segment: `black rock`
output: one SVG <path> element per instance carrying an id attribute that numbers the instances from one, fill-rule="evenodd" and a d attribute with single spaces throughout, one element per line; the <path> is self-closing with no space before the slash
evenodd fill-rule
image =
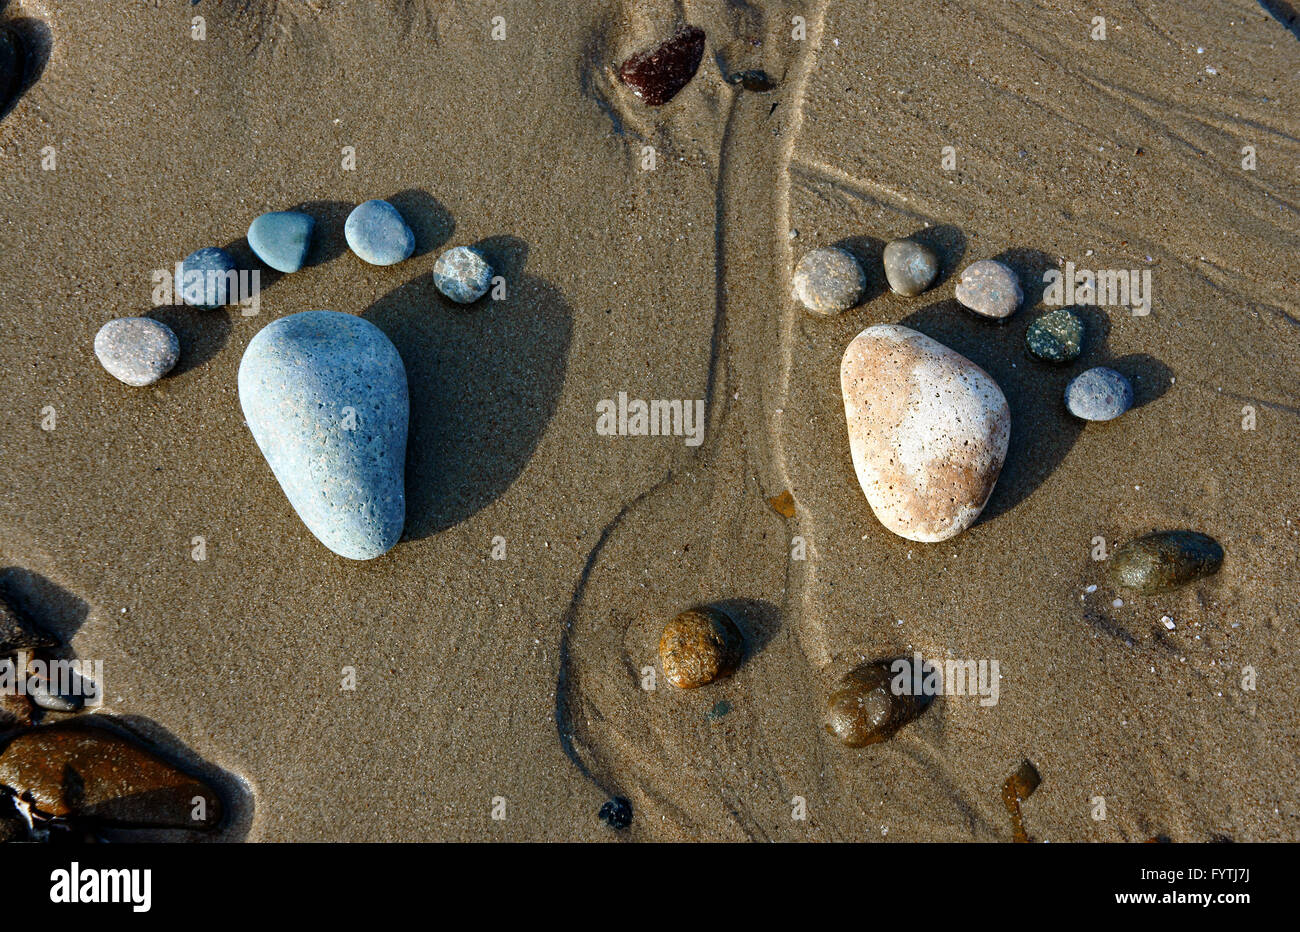
<path id="1" fill-rule="evenodd" d="M 626 829 L 631 824 L 633 816 L 632 804 L 624 797 L 614 797 L 605 803 L 599 811 L 598 816 L 603 822 L 612 828 L 618 830 Z"/>

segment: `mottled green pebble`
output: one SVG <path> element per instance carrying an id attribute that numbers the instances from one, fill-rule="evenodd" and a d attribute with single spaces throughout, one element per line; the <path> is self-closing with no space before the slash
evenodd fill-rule
<path id="1" fill-rule="evenodd" d="M 1076 314 L 1065 308 L 1059 308 L 1041 315 L 1031 324 L 1026 333 L 1026 344 L 1030 353 L 1043 360 L 1059 363 L 1069 362 L 1080 356 L 1083 336 L 1083 322 Z"/>
<path id="2" fill-rule="evenodd" d="M 1111 561 L 1110 578 L 1115 585 L 1141 592 L 1156 592 L 1175 588 L 1214 574 L 1220 569 L 1224 555 L 1221 545 L 1212 538 L 1199 532 L 1181 530 L 1152 533 L 1125 543 L 1115 551 Z"/>

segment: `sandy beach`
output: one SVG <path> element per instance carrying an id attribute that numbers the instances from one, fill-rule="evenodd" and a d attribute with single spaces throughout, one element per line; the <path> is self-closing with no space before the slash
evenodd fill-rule
<path id="1" fill-rule="evenodd" d="M 1030 760 L 1042 782 L 1020 808 L 1032 841 L 1293 841 L 1300 838 L 1298 667 L 1300 272 L 1300 25 L 1287 2 L 1149 0 L 1095 13 L 1060 0 L 926 2 L 803 0 L 9 0 L 0 11 L 29 47 L 25 87 L 0 122 L 0 397 L 0 593 L 63 641 L 62 656 L 103 661 L 103 707 L 43 721 L 104 716 L 217 786 L 229 812 L 218 831 L 167 834 L 198 841 L 1011 841 L 1002 783 Z M 329 552 L 297 518 L 244 421 L 236 374 L 253 335 L 285 315 L 322 308 L 364 316 L 397 346 L 411 393 L 404 536 L 381 558 L 354 562 Z M 839 364 L 856 333 L 898 323 L 934 338 L 981 366 L 1004 392 L 1012 417 L 1006 465 L 978 522 L 951 541 L 919 544 L 886 531 L 864 498 L 850 457 Z M 912 656 L 998 661 L 997 702 L 946 694 L 891 739 L 862 749 L 839 746 L 823 729 L 828 689 L 857 663 Z M 1121 305 L 1075 307 L 1086 326 L 1081 357 L 1055 368 L 1026 355 L 1025 330 L 1051 303 L 1044 272 L 1074 268 L 1150 272 L 1149 314 Z M 745 655 L 733 674 L 699 689 L 645 688 L 665 622 L 693 605 L 718 605 L 743 631 Z M 1186 528 L 1213 536 L 1226 554 L 1218 574 L 1160 595 L 1116 591 L 1096 554 L 1151 531 Z M 203 246 L 220 246 L 262 275 L 258 308 L 153 306 L 154 275 Z M 180 363 L 157 384 L 133 389 L 104 372 L 91 347 L 106 321 L 138 314 L 168 323 L 181 341 Z M 844 245 L 867 269 L 865 300 L 833 318 L 810 315 L 791 298 L 791 270 L 809 248 Z M 707 36 L 700 68 L 671 102 L 651 108 L 619 79 L 619 64 L 690 23 Z M 344 242 L 348 212 L 371 197 L 389 200 L 415 232 L 415 254 L 394 266 L 367 265 Z M 624 398 L 704 403 L 697 439 L 598 431 L 600 404 Z M 318 221 L 305 268 L 288 275 L 258 265 L 244 235 L 258 214 L 295 208 Z M 1024 289 L 1023 307 L 1003 325 L 975 318 L 953 298 L 962 268 L 987 257 L 1010 265 Z M 506 280 L 505 297 L 459 306 L 436 290 L 433 265 L 450 245 L 476 245 Z M 1133 383 L 1134 408 L 1112 422 L 1086 423 L 1065 410 L 1065 384 L 1090 366 L 1111 366 Z M 884 243 L 908 235 L 930 245 L 942 263 L 937 283 L 916 298 L 892 293 L 879 266 Z M 596 815 L 615 796 L 631 803 L 632 823 L 616 831 Z"/>

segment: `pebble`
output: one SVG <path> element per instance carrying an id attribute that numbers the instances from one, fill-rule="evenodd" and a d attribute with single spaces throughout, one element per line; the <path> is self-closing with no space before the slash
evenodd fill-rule
<path id="1" fill-rule="evenodd" d="M 410 257 L 414 251 L 415 241 L 414 233 L 394 206 L 384 200 L 372 199 L 361 204 L 351 212 L 345 223 L 345 238 L 352 251 L 363 260 L 374 265 L 384 266 L 396 264 Z"/>
<path id="2" fill-rule="evenodd" d="M 725 614 L 717 609 L 703 607 L 689 610 L 678 615 L 666 625 L 659 642 L 658 648 L 662 668 L 667 679 L 677 687 L 685 689 L 700 687 L 733 670 L 739 663 L 743 649 L 743 637 L 733 621 Z"/>
<path id="3" fill-rule="evenodd" d="M 180 356 L 180 344 L 175 334 L 165 323 L 146 317 L 125 317 L 109 321 L 97 333 L 94 342 L 94 352 L 106 371 L 125 384 L 139 387 L 155 383 L 174 367 Z"/>
<path id="4" fill-rule="evenodd" d="M 1051 362 L 1064 363 L 1072 361 L 1081 354 L 1084 324 L 1078 315 L 1066 308 L 1059 308 L 1041 315 L 1032 322 L 1026 333 L 1026 346 L 1030 353 L 1040 359 Z"/>
<path id="5" fill-rule="evenodd" d="M 26 57 L 24 44 L 17 32 L 10 28 L 4 26 L 0 31 L 0 115 L 6 110 L 13 101 L 21 86 L 25 68 Z"/>
<path id="6" fill-rule="evenodd" d="M 222 803 L 216 791 L 201 779 L 183 771 L 132 740 L 107 729 L 73 722 L 36 729 L 12 739 L 0 755 L 0 783 L 30 800 L 33 807 L 46 817 L 84 820 L 137 827 L 213 828 L 221 821 Z M 193 819 L 195 796 L 204 799 L 203 819 Z"/>
<path id="7" fill-rule="evenodd" d="M 29 695 L 37 706 L 48 711 L 67 712 L 75 712 L 81 709 L 84 703 L 83 697 L 77 696 L 64 696 L 50 689 L 44 676 L 31 676 L 26 679 L 25 687 Z"/>
<path id="8" fill-rule="evenodd" d="M 955 290 L 955 296 L 962 305 L 981 316 L 996 319 L 1007 319 L 1017 310 L 1023 300 L 1023 293 L 1015 272 L 1008 266 L 996 260 L 985 259 L 973 263 L 963 272 Z"/>
<path id="9" fill-rule="evenodd" d="M 231 255 L 223 249 L 216 247 L 205 247 L 190 254 L 182 263 L 182 280 L 177 290 L 185 304 L 209 310 L 226 305 L 236 296 L 231 293 L 231 272 L 237 272 L 237 264 Z"/>
<path id="10" fill-rule="evenodd" d="M 847 747 L 864 747 L 887 739 L 927 708 L 933 697 L 896 694 L 890 686 L 893 676 L 887 663 L 871 662 L 859 666 L 848 672 L 830 694 L 827 702 L 826 731 Z"/>
<path id="11" fill-rule="evenodd" d="M 268 212 L 256 218 L 250 225 L 247 235 L 249 246 L 259 259 L 271 268 L 284 273 L 293 273 L 301 268 L 308 254 L 315 225 L 314 218 L 306 214 L 293 211 Z"/>
<path id="12" fill-rule="evenodd" d="M 240 402 L 252 434 L 290 502 L 308 529 L 333 552 L 353 560 L 373 559 L 390 549 L 399 540 L 405 520 L 404 467 L 409 420 L 409 398 L 405 369 L 396 348 L 378 327 L 359 316 L 329 311 L 306 311 L 277 319 L 252 338 L 241 362 L 238 377 Z"/>
<path id="13" fill-rule="evenodd" d="M 890 532 L 919 543 L 949 540 L 975 522 L 992 492 L 1006 456 L 1010 434 L 1010 410 L 997 383 L 976 364 L 924 334 L 899 325 L 885 324 L 864 329 L 847 347 L 841 364 L 841 382 L 852 458 L 859 483 L 875 515 Z"/>
<path id="14" fill-rule="evenodd" d="M 1134 398 L 1133 389 L 1127 378 L 1115 370 L 1105 367 L 1095 367 L 1080 374 L 1067 385 L 1065 399 L 1068 410 L 1075 416 L 1088 421 L 1107 421 L 1120 416 L 1132 406 Z"/>
<path id="15" fill-rule="evenodd" d="M 836 247 L 820 247 L 807 252 L 797 264 L 792 277 L 793 296 L 810 312 L 825 316 L 835 315 L 855 306 L 861 299 L 866 286 L 865 274 L 858 260 L 846 250 Z"/>
<path id="16" fill-rule="evenodd" d="M 0 660 L 21 651 L 29 652 L 56 647 L 60 644 L 59 639 L 30 622 L 23 613 L 17 609 L 0 593 Z"/>
<path id="17" fill-rule="evenodd" d="M 939 262 L 934 252 L 924 245 L 909 239 L 893 240 L 885 246 L 882 258 L 887 281 L 894 292 L 906 296 L 918 296 L 932 285 L 939 272 Z"/>
<path id="18" fill-rule="evenodd" d="M 697 27 L 685 24 L 671 37 L 655 47 L 633 55 L 624 61 L 619 70 L 620 80 L 650 106 L 660 106 L 668 102 L 692 79 L 702 60 L 705 44 L 705 32 Z"/>
<path id="19" fill-rule="evenodd" d="M 1195 531 L 1177 530 L 1151 533 L 1128 542 L 1115 549 L 1108 572 L 1114 585 L 1150 594 L 1175 588 L 1218 573 L 1225 555 L 1221 545 L 1210 536 Z"/>
<path id="20" fill-rule="evenodd" d="M 445 297 L 462 304 L 470 304 L 482 297 L 490 288 L 494 271 L 481 253 L 470 247 L 459 246 L 448 249 L 440 255 L 433 269 L 434 284 Z"/>
<path id="21" fill-rule="evenodd" d="M 600 820 L 613 829 L 622 830 L 630 826 L 633 818 L 633 810 L 630 801 L 622 797 L 614 797 L 603 804 L 597 816 Z"/>

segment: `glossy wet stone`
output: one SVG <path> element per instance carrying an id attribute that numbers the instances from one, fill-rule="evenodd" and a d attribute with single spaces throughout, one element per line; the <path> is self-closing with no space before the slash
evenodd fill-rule
<path id="1" fill-rule="evenodd" d="M 1072 361 L 1080 355 L 1084 329 L 1082 319 L 1068 308 L 1059 308 L 1041 315 L 1032 322 L 1026 333 L 1026 347 L 1032 355 L 1045 361 L 1063 363 Z"/>
<path id="2" fill-rule="evenodd" d="M 490 288 L 494 272 L 490 265 L 480 252 L 470 247 L 458 246 L 447 250 L 440 255 L 433 269 L 434 284 L 443 295 L 458 303 L 469 304 L 484 296 Z"/>
<path id="3" fill-rule="evenodd" d="M 298 516 L 312 533 L 333 552 L 353 560 L 373 559 L 390 549 L 399 540 L 405 521 L 404 465 L 409 421 L 409 398 L 405 369 L 396 349 L 380 328 L 360 317 L 326 310 L 291 314 L 268 325 L 249 342 L 238 372 L 239 399 L 252 435 Z"/>
<path id="4" fill-rule="evenodd" d="M 120 381 L 131 386 L 142 387 L 155 383 L 174 367 L 180 357 L 180 345 L 175 333 L 163 322 L 144 317 L 126 317 L 109 321 L 97 332 L 94 342 L 94 351 L 104 369 Z"/>
<path id="5" fill-rule="evenodd" d="M 602 805 L 597 817 L 612 829 L 623 830 L 630 826 L 633 819 L 633 810 L 630 801 L 622 797 L 614 797 Z"/>
<path id="6" fill-rule="evenodd" d="M 994 380 L 976 364 L 924 334 L 899 325 L 886 324 L 865 329 L 847 347 L 841 365 L 841 386 L 852 460 L 862 490 L 877 519 L 892 533 L 917 542 L 938 542 L 952 537 L 974 524 L 993 490 L 1008 451 L 1011 419 L 1007 400 Z"/>
<path id="7" fill-rule="evenodd" d="M 858 260 L 848 251 L 835 247 L 822 247 L 811 250 L 800 259 L 792 275 L 792 291 L 794 298 L 812 313 L 828 316 L 840 313 L 855 306 L 861 299 L 867 283 L 865 274 Z"/>
<path id="8" fill-rule="evenodd" d="M 47 711 L 70 713 L 80 710 L 84 704 L 84 700 L 81 696 L 65 695 L 52 688 L 46 677 L 42 676 L 32 676 L 27 678 L 25 687 L 34 704 Z"/>
<path id="9" fill-rule="evenodd" d="M 1221 545 L 1212 537 L 1196 531 L 1176 530 L 1151 533 L 1127 542 L 1116 549 L 1111 558 L 1109 576 L 1114 585 L 1146 593 L 1158 592 L 1178 587 L 1218 573 L 1225 555 Z"/>
<path id="10" fill-rule="evenodd" d="M 181 280 L 177 288 L 181 300 L 186 304 L 204 309 L 214 309 L 226 305 L 238 297 L 234 290 L 234 280 L 232 274 L 238 271 L 234 258 L 223 249 L 216 247 L 205 247 L 190 254 L 182 263 Z"/>
<path id="11" fill-rule="evenodd" d="M 622 65 L 619 72 L 620 79 L 640 98 L 652 106 L 660 106 L 671 100 L 694 76 L 702 60 L 706 36 L 702 29 L 688 25 L 657 46 L 629 57 Z"/>
<path id="12" fill-rule="evenodd" d="M 1107 421 L 1118 417 L 1130 409 L 1134 400 L 1133 389 L 1127 378 L 1115 370 L 1105 367 L 1095 367 L 1080 374 L 1067 385 L 1065 396 L 1066 405 L 1071 414 L 1088 421 Z"/>
<path id="13" fill-rule="evenodd" d="M 871 662 L 860 665 L 847 673 L 828 697 L 825 730 L 847 747 L 864 747 L 887 739 L 920 714 L 929 704 L 933 697 L 898 694 L 890 687 L 894 677 L 887 662 Z"/>
<path id="14" fill-rule="evenodd" d="M 11 604 L 4 595 L 0 592 L 0 660 L 21 651 L 29 652 L 58 646 L 61 642 L 53 634 L 42 629 Z"/>
<path id="15" fill-rule="evenodd" d="M 732 671 L 740 661 L 743 649 L 743 637 L 734 623 L 725 613 L 712 608 L 705 607 L 688 610 L 676 616 L 664 629 L 658 647 L 661 665 L 666 678 L 678 688 L 694 688 L 702 686 Z"/>
<path id="16" fill-rule="evenodd" d="M 909 296 L 919 295 L 932 285 L 939 272 L 939 260 L 931 249 L 910 239 L 893 240 L 885 246 L 882 257 L 886 278 L 892 290 L 900 295 Z"/>
<path id="17" fill-rule="evenodd" d="M 16 31 L 7 27 L 0 27 L 0 114 L 4 113 L 13 102 L 22 84 L 26 58 L 24 43 Z"/>
<path id="18" fill-rule="evenodd" d="M 350 249 L 359 257 L 372 265 L 387 266 L 401 262 L 411 256 L 415 247 L 414 233 L 394 206 L 384 200 L 372 199 L 357 206 L 350 214 L 345 223 L 345 237 Z"/>
<path id="19" fill-rule="evenodd" d="M 200 778 L 185 772 L 133 740 L 104 728 L 80 724 L 81 720 L 42 728 L 14 737 L 0 753 L 0 784 L 30 799 L 34 808 L 47 818 L 84 819 L 106 824 L 145 827 L 208 829 L 220 823 L 223 808 L 217 792 Z M 202 800 L 202 818 L 194 818 L 196 796 Z"/>
<path id="20" fill-rule="evenodd" d="M 978 315 L 993 319 L 1004 319 L 1010 317 L 1018 308 L 1023 300 L 1023 293 L 1016 274 L 1010 267 L 996 260 L 985 259 L 975 262 L 964 270 L 955 290 L 955 296 L 960 303 Z"/>
<path id="21" fill-rule="evenodd" d="M 259 259 L 271 268 L 284 273 L 293 273 L 301 268 L 309 251 L 316 220 L 309 215 L 295 211 L 268 212 L 256 218 L 250 225 L 247 235 L 249 246 Z"/>
<path id="22" fill-rule="evenodd" d="M 1036 790 L 1042 780 L 1033 763 L 1027 760 L 1003 783 L 1002 798 L 1011 820 L 1013 832 L 1013 841 L 1020 843 L 1027 843 L 1029 839 L 1024 827 L 1020 804 Z"/>

